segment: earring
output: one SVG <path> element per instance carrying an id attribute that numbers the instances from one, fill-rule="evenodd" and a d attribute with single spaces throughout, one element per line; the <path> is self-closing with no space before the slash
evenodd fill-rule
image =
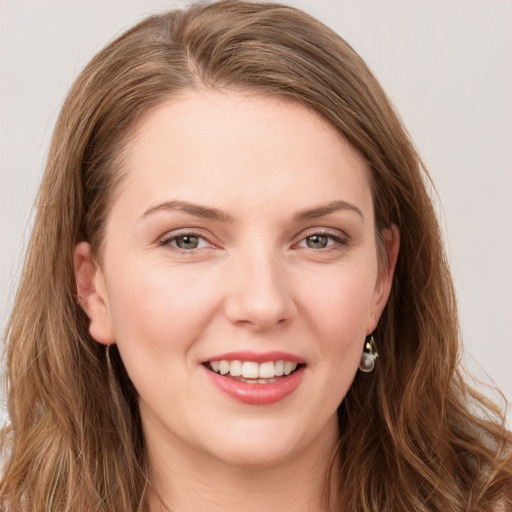
<path id="1" fill-rule="evenodd" d="M 105 354 L 107 367 L 108 375 L 113 374 L 113 369 L 110 356 L 110 345 L 106 345 L 105 350 Z"/>
<path id="2" fill-rule="evenodd" d="M 366 337 L 362 354 L 359 366 L 359 370 L 365 373 L 368 373 L 373 371 L 375 367 L 375 362 L 378 357 L 378 355 L 373 335 L 370 334 Z"/>

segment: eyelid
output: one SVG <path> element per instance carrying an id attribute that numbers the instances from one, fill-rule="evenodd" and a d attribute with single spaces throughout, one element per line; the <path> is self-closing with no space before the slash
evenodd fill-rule
<path id="1" fill-rule="evenodd" d="M 211 237 L 204 233 L 203 229 L 197 228 L 180 228 L 169 232 L 158 238 L 158 245 L 171 247 L 175 250 L 189 253 L 204 248 L 200 248 L 185 250 L 170 245 L 170 242 L 184 236 L 193 236 L 205 240 L 209 247 L 217 247 L 211 240 Z M 330 238 L 336 243 L 323 250 L 333 247 L 347 245 L 351 238 L 344 232 L 338 229 L 334 229 L 322 227 L 313 227 L 303 231 L 295 237 L 295 241 L 292 246 L 296 246 L 308 238 L 315 235 L 325 236 Z M 310 249 L 316 251 L 320 249 Z"/>
<path id="2" fill-rule="evenodd" d="M 347 245 L 349 242 L 349 236 L 341 230 L 321 227 L 314 227 L 302 232 L 301 232 L 296 243 L 294 244 L 295 246 L 305 241 L 309 237 L 317 235 L 328 237 L 332 239 L 335 243 L 323 249 L 316 249 L 306 248 L 317 252 L 323 250 L 328 250 L 329 248 L 333 248 Z"/>
<path id="3" fill-rule="evenodd" d="M 205 234 L 201 229 L 193 228 L 181 228 L 168 232 L 159 238 L 157 243 L 161 246 L 165 246 L 170 247 L 174 250 L 181 252 L 191 253 L 200 249 L 205 249 L 203 248 L 198 248 L 186 250 L 175 247 L 171 245 L 171 242 L 181 237 L 190 236 L 202 239 L 206 241 L 209 247 L 216 247 Z"/>
<path id="4" fill-rule="evenodd" d="M 319 227 L 312 227 L 301 231 L 296 238 L 302 239 L 312 235 L 319 234 L 327 236 L 331 236 L 343 239 L 348 239 L 349 235 L 342 230 L 337 228 Z"/>

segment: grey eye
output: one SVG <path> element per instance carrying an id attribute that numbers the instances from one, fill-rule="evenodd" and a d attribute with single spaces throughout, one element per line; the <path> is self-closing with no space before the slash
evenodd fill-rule
<path id="1" fill-rule="evenodd" d="M 325 235 L 316 234 L 314 235 L 308 236 L 306 239 L 306 243 L 309 248 L 316 249 L 322 249 L 328 246 L 330 237 Z"/>
<path id="2" fill-rule="evenodd" d="M 184 235 L 176 238 L 175 241 L 176 246 L 181 249 L 195 249 L 199 246 L 199 242 L 200 238 L 196 236 L 188 235 Z"/>

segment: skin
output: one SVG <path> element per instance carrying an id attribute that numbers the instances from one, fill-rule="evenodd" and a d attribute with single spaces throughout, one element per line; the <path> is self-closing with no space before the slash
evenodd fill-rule
<path id="1" fill-rule="evenodd" d="M 79 295 L 90 320 L 90 335 L 104 345 L 116 343 L 137 391 L 151 465 L 151 481 L 165 503 L 175 511 L 229 510 L 320 510 L 324 470 L 338 438 L 337 409 L 356 375 L 365 336 L 374 330 L 388 297 L 398 249 L 398 233 L 394 226 L 382 233 L 388 255 L 387 263 L 378 265 L 373 206 L 367 168 L 357 152 L 326 122 L 300 105 L 238 92 L 200 91 L 174 98 L 147 115 L 130 142 L 123 183 L 109 213 L 100 264 L 92 258 L 87 242 L 76 247 L 75 262 Z M 259 353 L 280 350 L 302 357 L 306 364 L 301 385 L 290 395 L 273 405 L 246 405 L 230 398 L 211 384 L 201 363 L 217 354 L 247 350 Z M 219 210 L 224 218 L 206 218 L 192 211 L 161 206 L 176 200 Z M 196 249 L 179 249 L 191 232 L 198 238 Z M 150 488 L 149 509 L 161 510 L 162 504 Z M 341 201 L 345 207 L 328 212 L 317 209 Z"/>

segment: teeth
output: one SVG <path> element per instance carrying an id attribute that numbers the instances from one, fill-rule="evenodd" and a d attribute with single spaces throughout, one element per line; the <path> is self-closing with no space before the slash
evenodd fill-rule
<path id="1" fill-rule="evenodd" d="M 258 364 L 254 362 L 247 362 L 247 361 L 242 364 L 242 376 L 245 378 L 251 378 L 253 379 L 258 378 Z"/>
<path id="2" fill-rule="evenodd" d="M 286 361 L 285 363 L 284 361 L 284 373 L 285 375 L 289 375 L 292 371 L 296 369 L 297 365 L 296 363 Z"/>
<path id="3" fill-rule="evenodd" d="M 266 362 L 259 365 L 259 367 L 258 374 L 259 378 L 273 378 L 275 375 L 275 366 L 274 362 Z"/>
<path id="4" fill-rule="evenodd" d="M 270 361 L 259 364 L 255 362 L 235 360 L 231 361 L 223 360 L 218 361 L 211 361 L 210 366 L 213 371 L 222 375 L 228 374 L 234 377 L 240 377 L 245 383 L 245 379 L 252 379 L 262 383 L 266 382 L 270 379 L 273 383 L 276 377 L 285 376 L 289 375 L 297 368 L 298 364 L 290 361 Z"/>
<path id="5" fill-rule="evenodd" d="M 241 376 L 243 371 L 243 367 L 241 361 L 235 360 L 231 362 L 229 366 L 230 366 L 229 372 L 231 376 Z"/>
<path id="6" fill-rule="evenodd" d="M 223 375 L 227 374 L 230 370 L 230 366 L 229 362 L 225 360 L 221 360 L 220 362 L 219 369 L 221 375 Z"/>

